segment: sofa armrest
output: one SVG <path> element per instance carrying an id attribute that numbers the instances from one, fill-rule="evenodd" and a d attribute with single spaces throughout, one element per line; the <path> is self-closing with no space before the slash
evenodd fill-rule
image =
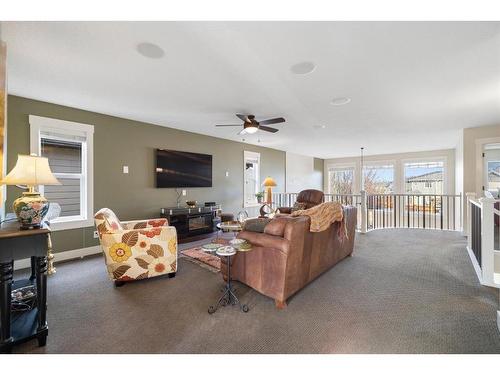
<path id="1" fill-rule="evenodd" d="M 165 218 L 158 218 L 156 219 L 138 220 L 121 222 L 122 226 L 126 229 L 134 229 L 153 228 L 165 226 L 168 226 L 168 220 Z"/>
<path id="2" fill-rule="evenodd" d="M 276 249 L 284 253 L 284 254 L 288 254 L 290 246 L 289 241 L 284 238 L 279 236 L 275 236 L 264 233 L 260 233 L 247 231 L 242 231 L 238 234 L 237 238 L 245 239 L 253 245 L 251 246 L 258 247 Z"/>

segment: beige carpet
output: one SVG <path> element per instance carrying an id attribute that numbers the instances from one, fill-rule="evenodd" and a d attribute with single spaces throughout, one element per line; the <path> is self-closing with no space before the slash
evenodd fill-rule
<path id="1" fill-rule="evenodd" d="M 354 256 L 341 262 L 291 298 L 285 311 L 277 311 L 272 300 L 238 283 L 236 293 L 251 309 L 246 315 L 234 307 L 224 307 L 211 316 L 207 312 L 207 307 L 217 301 L 224 284 L 220 273 L 213 273 L 181 257 L 176 278 L 164 277 L 138 281 L 116 289 L 108 279 L 102 257 L 96 257 L 59 264 L 57 272 L 48 282 L 48 314 L 49 334 L 46 348 L 38 348 L 33 340 L 14 349 L 18 353 L 500 353 L 500 336 L 496 326 L 496 311 L 498 307 L 498 291 L 479 284 L 465 249 L 465 239 L 458 233 L 426 230 L 389 229 L 357 235 Z"/>

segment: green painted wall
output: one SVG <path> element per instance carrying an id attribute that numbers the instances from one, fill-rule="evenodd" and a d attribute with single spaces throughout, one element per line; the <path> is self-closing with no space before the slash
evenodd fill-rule
<path id="1" fill-rule="evenodd" d="M 200 202 L 215 201 L 222 204 L 224 211 L 237 213 L 242 208 L 243 186 L 243 151 L 247 150 L 261 153 L 261 180 L 270 175 L 279 183 L 275 191 L 283 191 L 285 183 L 285 152 L 159 126 L 14 96 L 8 96 L 7 171 L 12 169 L 19 153 L 29 153 L 29 128 L 28 115 L 35 115 L 60 119 L 94 125 L 94 212 L 103 207 L 109 207 L 123 220 L 159 217 L 160 207 L 176 205 L 176 194 L 174 189 L 158 189 L 154 187 L 155 148 L 162 148 L 213 154 L 213 187 L 187 189 L 187 197 L 182 197 L 183 201 L 187 199 L 194 199 Z M 97 240 L 93 239 L 93 227 L 55 232 L 52 237 L 55 252 L 82 248 L 97 245 Z M 11 211 L 12 201 L 21 194 L 21 190 L 15 187 L 9 187 L 7 191 L 7 212 Z M 129 174 L 122 174 L 123 165 L 129 165 Z M 224 176 L 227 170 L 230 177 Z"/>

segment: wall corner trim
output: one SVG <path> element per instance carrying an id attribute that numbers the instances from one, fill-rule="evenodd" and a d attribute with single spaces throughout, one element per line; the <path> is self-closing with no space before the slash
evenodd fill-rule
<path id="1" fill-rule="evenodd" d="M 73 259 L 82 258 L 86 256 L 98 254 L 102 252 L 101 246 L 97 245 L 95 246 L 78 249 L 60 252 L 58 253 L 54 253 L 54 262 L 69 260 Z M 18 260 L 14 262 L 14 269 L 23 269 L 31 267 L 31 263 L 29 258 Z"/>

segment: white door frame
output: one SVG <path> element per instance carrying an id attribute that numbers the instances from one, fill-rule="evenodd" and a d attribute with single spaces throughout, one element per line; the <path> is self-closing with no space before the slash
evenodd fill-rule
<path id="1" fill-rule="evenodd" d="M 481 138 L 475 140 L 476 150 L 476 171 L 475 169 L 476 193 L 479 198 L 485 195 L 482 188 L 484 184 L 485 178 L 485 165 L 482 154 L 483 154 L 485 145 L 489 144 L 500 143 L 500 137 L 492 137 L 490 138 Z"/>

